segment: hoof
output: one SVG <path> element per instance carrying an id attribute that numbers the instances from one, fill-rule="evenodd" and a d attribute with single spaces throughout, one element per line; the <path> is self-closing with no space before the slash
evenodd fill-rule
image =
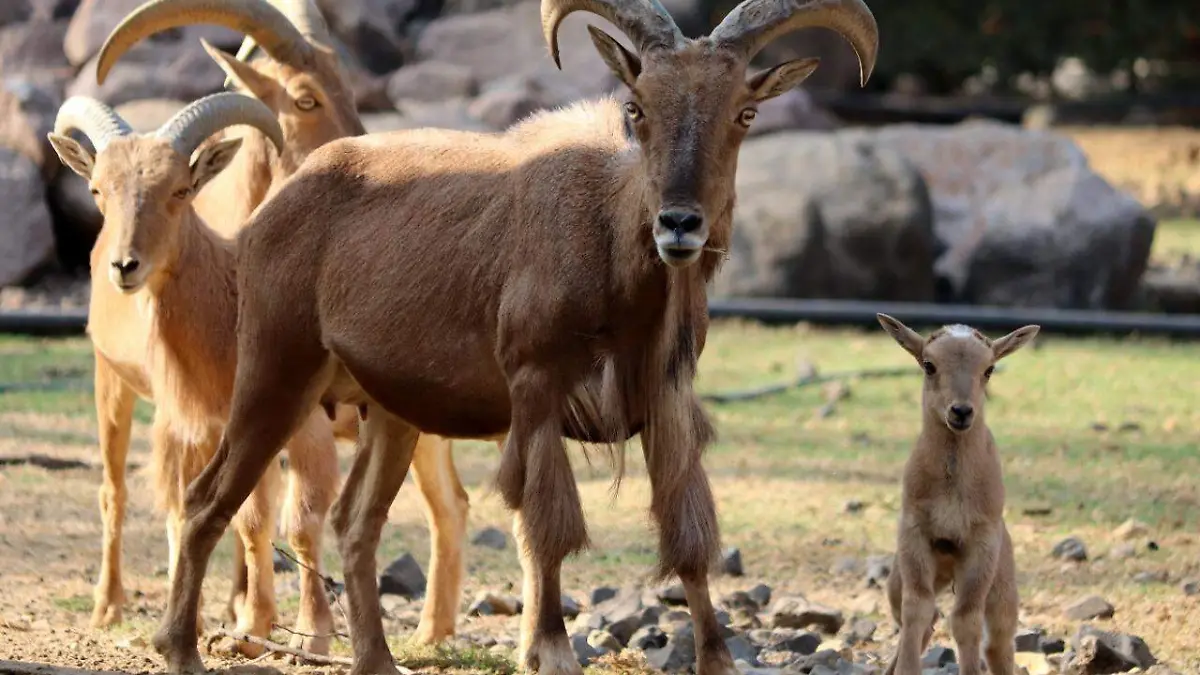
<path id="1" fill-rule="evenodd" d="M 198 652 L 195 638 L 189 639 L 180 639 L 161 629 L 152 637 L 152 644 L 154 648 L 166 661 L 166 671 L 174 675 L 199 675 L 207 672 Z"/>
<path id="2" fill-rule="evenodd" d="M 381 654 L 365 655 L 361 658 L 356 657 L 350 671 L 350 675 L 400 675 L 391 654 L 384 650 Z"/>
<path id="3" fill-rule="evenodd" d="M 289 646 L 303 650 L 313 654 L 322 655 L 328 655 L 331 642 L 329 637 L 322 636 L 314 637 L 296 635 L 291 638 Z"/>
<path id="4" fill-rule="evenodd" d="M 243 657 L 252 659 L 257 658 L 262 655 L 266 651 L 264 647 L 251 643 L 240 641 L 227 637 L 222 637 L 211 646 L 210 651 L 212 654 L 226 657 Z"/>
<path id="5" fill-rule="evenodd" d="M 412 640 L 415 644 L 422 645 L 435 645 L 454 637 L 455 631 L 454 626 L 446 627 L 431 627 L 422 621 L 418 626 L 416 631 L 413 636 Z"/>
<path id="6" fill-rule="evenodd" d="M 100 629 L 107 628 L 120 624 L 123 620 L 122 601 L 97 601 L 94 607 L 90 622 L 92 628 Z"/>
<path id="7" fill-rule="evenodd" d="M 535 635 L 532 639 L 528 648 L 521 656 L 521 664 L 527 672 L 535 672 L 541 675 L 582 675 L 582 668 L 565 632 L 550 637 Z"/>

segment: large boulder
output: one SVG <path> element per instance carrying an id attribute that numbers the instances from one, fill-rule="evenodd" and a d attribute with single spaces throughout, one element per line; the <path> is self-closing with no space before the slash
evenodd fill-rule
<path id="1" fill-rule="evenodd" d="M 61 82 L 69 78 L 74 71 L 61 47 L 69 25 L 67 21 L 37 18 L 28 22 L 6 26 L 0 29 L 0 74 L 7 78 L 21 74 L 27 76 L 36 72 L 43 79 L 51 79 Z"/>
<path id="2" fill-rule="evenodd" d="M 1085 155 L 1071 139 L 1048 131 L 1031 131 L 992 121 L 972 121 L 953 126 L 900 125 L 855 133 L 877 145 L 901 153 L 921 170 L 933 199 L 939 252 L 935 268 L 939 300 L 984 305 L 1096 309 L 1127 309 L 1136 301 L 1140 279 L 1146 267 L 1156 222 L 1150 213 L 1132 197 L 1112 186 L 1090 168 Z"/>
<path id="3" fill-rule="evenodd" d="M 406 22 L 417 12 L 418 0 L 318 0 L 318 5 L 329 26 L 331 32 L 351 50 L 356 61 L 372 73 L 379 75 L 389 73 L 412 59 L 413 46 L 405 31 Z"/>
<path id="4" fill-rule="evenodd" d="M 0 286 L 19 284 L 54 259 L 55 244 L 52 220 L 45 202 L 45 189 L 38 165 L 28 157 L 8 148 L 0 148 L 0 202 L 3 206 L 3 212 L 0 216 L 0 239 L 5 243 L 0 249 Z"/>
<path id="5" fill-rule="evenodd" d="M 61 102 L 61 96 L 54 90 L 16 76 L 0 80 L 0 146 L 13 150 L 31 160 L 39 167 L 44 181 L 51 181 L 58 172 L 60 163 L 50 146 L 47 135 L 53 128 L 54 120 Z"/>
<path id="6" fill-rule="evenodd" d="M 932 216 L 927 188 L 916 169 L 896 151 L 879 147 L 863 137 L 794 131 L 746 140 L 739 155 L 733 241 L 728 260 L 714 282 L 713 292 L 719 296 L 752 297 L 790 297 L 927 301 L 933 297 L 932 265 L 934 244 Z"/>
<path id="7" fill-rule="evenodd" d="M 89 60 L 67 88 L 67 96 L 81 95 L 93 97 L 113 106 L 140 99 L 155 98 L 168 98 L 191 101 L 221 90 L 225 75 L 203 48 L 198 40 L 143 41 L 129 51 L 115 64 L 102 85 L 96 82 L 96 58 Z"/>
<path id="8" fill-rule="evenodd" d="M 84 65 L 98 53 L 108 35 L 126 17 L 146 0 L 84 0 L 73 14 L 63 45 L 63 50 L 72 65 L 78 67 Z M 208 23 L 164 31 L 148 38 L 146 42 L 157 43 L 184 42 L 198 46 L 201 36 L 218 47 L 235 48 L 242 42 L 243 34 Z"/>

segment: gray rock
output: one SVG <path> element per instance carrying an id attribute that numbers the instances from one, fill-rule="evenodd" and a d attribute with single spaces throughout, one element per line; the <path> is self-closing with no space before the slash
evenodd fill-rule
<path id="1" fill-rule="evenodd" d="M 677 583 L 659 590 L 656 595 L 659 601 L 668 606 L 687 606 L 686 594 L 682 585 Z"/>
<path id="2" fill-rule="evenodd" d="M 666 645 L 669 637 L 656 625 L 640 627 L 632 636 L 629 640 L 627 646 L 630 648 L 644 651 L 652 649 L 659 649 Z"/>
<path id="3" fill-rule="evenodd" d="M 481 530 L 472 538 L 471 543 L 474 545 L 499 550 L 505 549 L 507 545 L 507 537 L 503 531 L 493 527 L 488 527 Z"/>
<path id="4" fill-rule="evenodd" d="M 49 182 L 61 171 L 71 172 L 63 166 L 49 142 L 46 134 L 53 130 L 54 121 L 62 102 L 60 88 L 54 84 L 43 83 L 17 74 L 9 74 L 2 52 L 0 52 L 0 72 L 5 74 L 0 80 L 0 146 L 10 149 L 32 160 L 39 168 L 42 180 Z"/>
<path id="5" fill-rule="evenodd" d="M 853 557 L 841 557 L 835 561 L 830 570 L 830 573 L 836 575 L 853 575 L 858 574 L 860 569 L 859 560 Z"/>
<path id="6" fill-rule="evenodd" d="M 1086 561 L 1088 557 L 1086 546 L 1078 537 L 1069 537 L 1056 544 L 1052 551 L 1052 556 L 1059 559 L 1079 562 Z"/>
<path id="7" fill-rule="evenodd" d="M 818 668 L 825 668 L 837 672 L 838 666 L 843 660 L 840 654 L 837 650 L 829 649 L 824 649 L 802 658 L 794 662 L 791 667 L 800 671 L 810 673 Z"/>
<path id="8" fill-rule="evenodd" d="M 477 95 L 480 86 L 470 69 L 460 65 L 431 61 L 426 61 L 403 67 L 389 76 L 386 89 L 389 99 L 394 102 L 409 100 L 430 101 L 438 101 L 450 98 L 469 97 Z"/>
<path id="9" fill-rule="evenodd" d="M 294 562 L 289 558 L 285 556 L 278 550 L 273 550 L 272 555 L 274 573 L 288 573 L 295 572 L 297 568 Z"/>
<path id="10" fill-rule="evenodd" d="M 487 616 L 491 615 L 506 616 L 514 616 L 521 612 L 521 603 L 517 598 L 493 593 L 486 591 L 481 591 L 469 607 L 467 612 L 468 616 Z"/>
<path id="11" fill-rule="evenodd" d="M 823 640 L 821 636 L 813 632 L 790 629 L 775 629 L 771 634 L 767 646 L 774 650 L 807 656 L 815 653 L 817 649 Z"/>
<path id="12" fill-rule="evenodd" d="M 562 608 L 563 614 L 566 619 L 575 619 L 581 612 L 581 607 L 579 603 L 569 596 L 563 594 L 561 597 Z"/>
<path id="13" fill-rule="evenodd" d="M 616 639 L 611 633 L 603 630 L 591 632 L 588 637 L 588 644 L 601 653 L 618 653 L 623 649 L 623 644 Z"/>
<path id="14" fill-rule="evenodd" d="M 78 67 L 90 60 L 97 54 L 110 32 L 130 13 L 142 4 L 142 0 L 84 0 L 71 17 L 69 26 L 62 45 L 63 50 L 71 65 Z M 160 44 L 190 43 L 199 47 L 199 39 L 203 38 L 217 46 L 227 48 L 237 48 L 242 39 L 242 34 L 221 27 L 210 25 L 193 25 L 178 30 L 160 33 L 152 40 L 142 41 Z M 214 65 L 209 58 L 209 66 Z"/>
<path id="15" fill-rule="evenodd" d="M 383 74 L 393 71 L 411 58 L 413 47 L 406 38 L 403 27 L 414 21 L 418 3 L 413 0 L 318 0 L 317 4 L 328 22 L 331 33 L 349 50 L 351 59 L 374 74 Z"/>
<path id="16" fill-rule="evenodd" d="M 1108 644 L 1095 635 L 1088 635 L 1081 638 L 1066 665 L 1064 672 L 1073 675 L 1104 675 L 1129 671 L 1138 667 L 1138 663 L 1114 649 Z"/>
<path id="17" fill-rule="evenodd" d="M 379 581 L 379 595 L 394 594 L 411 599 L 424 596 L 426 586 L 426 578 L 417 562 L 410 553 L 405 553 L 387 566 L 381 575 Z"/>
<path id="18" fill-rule="evenodd" d="M 802 88 L 794 88 L 776 97 L 763 102 L 759 106 L 758 113 L 749 131 L 749 136 L 754 137 L 784 131 L 800 130 L 819 131 L 831 131 L 840 126 L 840 122 L 835 115 L 815 103 L 810 95 Z"/>
<path id="19" fill-rule="evenodd" d="M 1019 630 L 1014 639 L 1016 652 L 1024 652 L 1041 653 L 1041 648 L 1042 640 L 1044 636 L 1044 631 L 1040 629 Z"/>
<path id="20" fill-rule="evenodd" d="M 1111 618 L 1115 612 L 1115 608 L 1107 601 L 1101 597 L 1093 595 L 1082 598 L 1064 607 L 1064 613 L 1067 618 L 1079 621 L 1084 621 L 1101 618 Z"/>
<path id="21" fill-rule="evenodd" d="M 1040 651 L 1044 654 L 1048 655 L 1055 654 L 1060 654 L 1064 652 L 1066 647 L 1065 639 L 1059 638 L 1052 638 L 1046 637 L 1042 639 L 1040 646 Z"/>
<path id="22" fill-rule="evenodd" d="M 759 608 L 758 604 L 746 591 L 736 591 L 721 597 L 721 603 L 730 610 L 735 611 L 757 612 Z"/>
<path id="23" fill-rule="evenodd" d="M 662 608 L 657 606 L 643 608 L 632 613 L 617 617 L 607 625 L 607 630 L 613 634 L 623 645 L 628 643 L 634 633 L 644 626 L 657 625 L 663 612 Z"/>
<path id="24" fill-rule="evenodd" d="M 739 549 L 735 547 L 726 548 L 722 553 L 722 570 L 725 574 L 736 577 L 744 576 L 744 571 L 741 553 Z"/>
<path id="25" fill-rule="evenodd" d="M 89 96 L 113 106 L 141 99 L 163 98 L 190 101 L 221 90 L 225 75 L 215 64 L 199 42 L 157 42 L 146 40 L 134 47 L 117 61 L 102 85 L 96 81 L 96 58 L 89 59 L 66 89 L 67 96 Z"/>
<path id="26" fill-rule="evenodd" d="M 872 641 L 874 635 L 877 629 L 877 624 L 873 620 L 866 618 L 859 618 L 852 623 L 848 634 L 845 641 L 850 646 Z"/>
<path id="27" fill-rule="evenodd" d="M 620 589 L 610 598 L 601 602 L 593 602 L 593 611 L 598 613 L 611 623 L 633 614 L 640 612 L 645 606 L 642 599 L 642 592 L 640 588 L 626 587 Z"/>
<path id="28" fill-rule="evenodd" d="M 725 644 L 730 653 L 731 657 L 736 661 L 743 661 L 753 666 L 759 665 L 758 658 L 758 650 L 745 636 L 734 636 L 725 640 Z"/>
<path id="29" fill-rule="evenodd" d="M 1191 580 L 1185 582 L 1181 585 L 1181 589 L 1186 596 L 1193 596 L 1200 595 L 1200 580 Z"/>
<path id="30" fill-rule="evenodd" d="M 844 511 L 847 513 L 856 513 L 860 512 L 865 508 L 865 504 L 860 500 L 848 500 L 844 506 Z"/>
<path id="31" fill-rule="evenodd" d="M 595 659 L 602 655 L 588 643 L 588 634 L 576 633 L 570 636 L 570 642 L 573 650 L 581 666 L 587 666 Z"/>
<path id="32" fill-rule="evenodd" d="M 607 624 L 604 618 L 601 614 L 593 612 L 585 612 L 577 615 L 573 624 L 573 629 L 577 632 L 581 632 L 585 634 L 589 634 L 594 631 L 604 628 Z"/>
<path id="33" fill-rule="evenodd" d="M 930 648 L 922 657 L 921 662 L 922 668 L 940 668 L 952 663 L 956 663 L 956 655 L 953 649 L 943 646 L 938 645 Z"/>
<path id="34" fill-rule="evenodd" d="M 884 588 L 886 585 L 886 580 L 890 574 L 894 556 L 890 555 L 869 556 L 866 561 L 866 584 L 868 588 Z"/>
<path id="35" fill-rule="evenodd" d="M 619 590 L 611 587 L 597 587 L 591 591 L 588 602 L 590 607 L 595 607 L 617 596 Z"/>
<path id="36" fill-rule="evenodd" d="M 827 634 L 835 634 L 839 632 L 845 621 L 842 613 L 838 610 L 810 603 L 802 597 L 785 597 L 776 601 L 772 607 L 770 619 L 773 628 L 805 628 L 814 627 Z"/>
<path id="37" fill-rule="evenodd" d="M 0 249 L 0 287 L 21 283 L 53 260 L 56 250 L 51 215 L 44 198 L 45 189 L 39 167 L 33 160 L 8 148 L 0 147 L 0 201 L 7 215 L 0 222 L 0 241 L 5 242 Z"/>
<path id="38" fill-rule="evenodd" d="M 787 132 L 746 140 L 739 155 L 733 235 L 728 261 L 714 279 L 712 293 L 718 297 L 786 297 L 910 301 L 932 301 L 935 243 L 929 194 L 917 169 L 898 152 L 880 146 L 866 137 L 804 132 Z"/>
<path id="39" fill-rule="evenodd" d="M 1126 309 L 1135 301 L 1140 279 L 1146 267 L 1156 220 L 1131 196 L 1113 187 L 1089 167 L 1085 154 L 1070 138 L 1052 131 L 1033 131 L 993 121 L 970 121 L 954 126 L 891 125 L 877 130 L 854 130 L 880 147 L 901 153 L 920 170 L 933 201 L 938 253 L 935 269 L 939 301 L 984 305 L 1048 307 L 1082 309 Z"/>
<path id="40" fill-rule="evenodd" d="M 765 608 L 769 605 L 772 597 L 772 590 L 770 586 L 760 583 L 747 591 L 747 595 L 756 602 L 760 609 Z"/>
<path id="41" fill-rule="evenodd" d="M 671 672 L 683 671 L 693 666 L 695 659 L 695 637 L 689 624 L 668 637 L 667 644 L 660 648 L 645 650 L 647 663 L 653 668 L 664 671 Z"/>
<path id="42" fill-rule="evenodd" d="M 1072 646 L 1077 655 L 1082 654 L 1087 651 L 1084 646 L 1089 638 L 1093 638 L 1101 643 L 1109 649 L 1137 667 L 1147 669 L 1157 664 L 1158 660 L 1152 653 L 1146 642 L 1137 636 L 1100 630 L 1088 625 L 1083 625 L 1072 638 Z"/>

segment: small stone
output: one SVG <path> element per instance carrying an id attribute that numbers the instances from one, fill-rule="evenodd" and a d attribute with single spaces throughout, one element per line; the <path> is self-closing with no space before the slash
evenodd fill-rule
<path id="1" fill-rule="evenodd" d="M 834 575 L 853 575 L 859 573 L 859 562 L 857 558 L 851 557 L 840 557 L 831 567 L 830 573 Z"/>
<path id="2" fill-rule="evenodd" d="M 838 665 L 842 660 L 841 654 L 837 651 L 832 649 L 824 649 L 798 660 L 791 667 L 797 669 L 802 672 L 812 672 L 819 667 L 824 667 L 836 673 Z"/>
<path id="3" fill-rule="evenodd" d="M 1136 636 L 1113 632 L 1103 631 L 1088 625 L 1083 625 L 1072 639 L 1072 645 L 1077 656 L 1084 654 L 1086 650 L 1084 646 L 1086 641 L 1093 638 L 1126 661 L 1139 668 L 1146 669 L 1158 663 L 1145 641 Z"/>
<path id="4" fill-rule="evenodd" d="M 684 671 L 693 665 L 695 661 L 695 639 L 690 625 L 683 628 L 668 638 L 667 644 L 660 648 L 645 650 L 647 663 L 653 668 L 665 671 Z"/>
<path id="5" fill-rule="evenodd" d="M 715 616 L 718 624 L 724 626 L 730 626 L 732 623 L 732 619 L 728 611 L 722 610 L 715 610 Z"/>
<path id="6" fill-rule="evenodd" d="M 772 595 L 772 590 L 770 586 L 760 583 L 747 591 L 748 596 L 756 603 L 760 609 L 766 608 L 770 603 Z"/>
<path id="7" fill-rule="evenodd" d="M 617 596 L 618 590 L 613 587 L 598 587 L 592 590 L 589 597 L 589 606 L 595 607 Z"/>
<path id="8" fill-rule="evenodd" d="M 275 573 L 288 573 L 295 572 L 297 568 L 290 558 L 283 555 L 281 551 L 275 549 L 273 552 L 273 569 Z"/>
<path id="9" fill-rule="evenodd" d="M 856 499 L 847 501 L 844 506 L 844 511 L 847 513 L 860 513 L 865 507 L 865 503 Z"/>
<path id="10" fill-rule="evenodd" d="M 781 651 L 807 656 L 815 653 L 822 642 L 822 637 L 816 633 L 789 629 L 777 629 L 771 633 L 768 645 L 772 650 Z"/>
<path id="11" fill-rule="evenodd" d="M 1119 540 L 1124 541 L 1128 541 L 1144 537 L 1148 535 L 1150 530 L 1147 524 L 1132 518 L 1124 522 L 1113 531 L 1113 536 Z"/>
<path id="12" fill-rule="evenodd" d="M 785 597 L 776 601 L 771 610 L 771 626 L 777 628 L 803 628 L 815 627 L 827 634 L 834 635 L 838 633 L 844 623 L 844 618 L 841 611 L 810 603 L 802 597 Z"/>
<path id="13" fill-rule="evenodd" d="M 744 571 L 741 554 L 739 549 L 735 547 L 725 549 L 722 553 L 722 569 L 725 574 L 736 577 L 740 577 L 744 575 Z"/>
<path id="14" fill-rule="evenodd" d="M 1080 640 L 1078 647 L 1067 664 L 1066 672 L 1076 675 L 1101 675 L 1124 672 L 1136 668 L 1137 664 L 1114 650 L 1094 635 L 1087 635 Z"/>
<path id="15" fill-rule="evenodd" d="M 736 591 L 722 597 L 721 602 L 728 610 L 737 611 L 757 612 L 759 608 L 758 604 L 746 591 Z"/>
<path id="16" fill-rule="evenodd" d="M 745 636 L 735 636 L 725 640 L 726 646 L 734 660 L 741 660 L 753 665 L 759 665 L 757 656 L 758 650 Z"/>
<path id="17" fill-rule="evenodd" d="M 1169 578 L 1167 572 L 1163 571 L 1155 572 L 1147 571 L 1143 571 L 1133 575 L 1133 581 L 1136 583 L 1144 584 L 1167 583 Z"/>
<path id="18" fill-rule="evenodd" d="M 594 659 L 598 658 L 601 654 L 590 645 L 588 639 L 588 635 L 580 633 L 576 633 L 571 636 L 570 640 L 572 648 L 580 665 L 585 666 L 589 665 Z"/>
<path id="19" fill-rule="evenodd" d="M 634 633 L 640 628 L 644 626 L 657 624 L 663 612 L 659 606 L 644 608 L 635 612 L 630 613 L 607 625 L 606 629 L 616 637 L 623 645 L 628 643 Z"/>
<path id="20" fill-rule="evenodd" d="M 922 668 L 940 668 L 952 663 L 956 663 L 956 656 L 954 650 L 948 647 L 938 645 L 929 649 L 921 659 Z"/>
<path id="21" fill-rule="evenodd" d="M 566 619 L 574 619 L 581 613 L 581 607 L 579 603 L 569 596 L 563 594 L 561 597 L 562 608 L 563 614 Z"/>
<path id="22" fill-rule="evenodd" d="M 1061 638 L 1052 638 L 1046 637 L 1041 640 L 1040 649 L 1042 653 L 1047 655 L 1064 653 L 1066 646 L 1065 640 Z"/>
<path id="23" fill-rule="evenodd" d="M 116 641 L 115 646 L 120 649 L 141 649 L 147 646 L 146 640 L 140 636 L 136 636 Z"/>
<path id="24" fill-rule="evenodd" d="M 685 591 L 682 584 L 675 584 L 659 590 L 656 595 L 658 600 L 664 604 L 670 606 L 687 606 L 687 601 Z"/>
<path id="25" fill-rule="evenodd" d="M 888 576 L 890 575 L 893 559 L 893 555 L 878 555 L 869 557 L 866 559 L 866 584 L 868 588 L 885 588 Z"/>
<path id="26" fill-rule="evenodd" d="M 1115 560 L 1127 559 L 1136 556 L 1137 549 L 1134 545 L 1127 543 L 1122 543 L 1112 548 L 1109 553 L 1109 557 Z"/>
<path id="27" fill-rule="evenodd" d="M 618 653 L 623 649 L 623 645 L 610 633 L 604 630 L 601 630 L 590 633 L 587 640 L 590 646 L 597 651 L 601 653 Z"/>
<path id="28" fill-rule="evenodd" d="M 1115 608 L 1107 601 L 1099 596 L 1094 595 L 1085 597 L 1064 607 L 1064 613 L 1066 617 L 1073 620 L 1082 621 L 1111 618 L 1115 612 Z"/>
<path id="29" fill-rule="evenodd" d="M 659 623 L 668 625 L 675 624 L 685 623 L 690 625 L 691 619 L 690 613 L 686 610 L 682 609 L 677 609 L 665 612 L 659 616 Z"/>
<path id="30" fill-rule="evenodd" d="M 420 597 L 424 595 L 426 586 L 426 578 L 414 557 L 410 553 L 405 553 L 387 566 L 379 578 L 379 595 L 390 594 L 398 595 L 411 599 Z"/>
<path id="31" fill-rule="evenodd" d="M 862 643 L 871 641 L 877 629 L 877 624 L 873 620 L 865 618 L 860 618 L 853 622 L 845 641 L 847 645 L 852 646 Z"/>
<path id="32" fill-rule="evenodd" d="M 1200 595 L 1200 580 L 1190 580 L 1185 582 L 1181 585 L 1181 589 L 1186 596 L 1193 596 Z"/>
<path id="33" fill-rule="evenodd" d="M 652 649 L 659 649 L 665 646 L 668 640 L 668 636 L 657 626 L 643 626 L 637 630 L 629 640 L 627 646 L 630 648 L 645 651 Z"/>
<path id="34" fill-rule="evenodd" d="M 1056 544 L 1052 551 L 1052 556 L 1058 559 L 1081 562 L 1087 560 L 1088 556 L 1085 544 L 1078 537 L 1069 537 Z"/>
<path id="35" fill-rule="evenodd" d="M 603 616 L 598 613 L 592 612 L 579 613 L 575 619 L 573 625 L 573 630 L 586 634 L 596 630 L 600 630 L 606 626 L 606 622 Z"/>
<path id="36" fill-rule="evenodd" d="M 506 616 L 513 616 L 520 613 L 519 602 L 516 598 L 509 596 L 504 596 L 485 591 L 481 591 L 468 609 L 467 616 L 487 616 L 491 615 Z"/>
<path id="37" fill-rule="evenodd" d="M 473 538 L 471 543 L 474 545 L 489 548 L 496 550 L 504 550 L 507 546 L 507 535 L 502 531 L 494 527 L 486 527 L 478 532 Z"/>
<path id="38" fill-rule="evenodd" d="M 1022 630 L 1017 633 L 1015 637 L 1015 650 L 1018 652 L 1041 652 L 1041 646 L 1044 633 L 1041 629 L 1033 629 L 1029 630 Z"/>

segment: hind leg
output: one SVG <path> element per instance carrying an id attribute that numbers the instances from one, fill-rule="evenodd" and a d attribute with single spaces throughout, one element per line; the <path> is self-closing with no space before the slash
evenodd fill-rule
<path id="1" fill-rule="evenodd" d="M 285 507 L 284 521 L 289 543 L 299 561 L 300 601 L 296 627 L 297 632 L 316 637 L 292 636 L 291 645 L 318 654 L 328 654 L 334 622 L 321 573 L 322 537 L 326 516 L 337 494 L 339 479 L 336 449 L 329 421 L 322 410 L 316 409 L 306 420 L 304 425 L 289 441 L 287 447 L 290 465 L 288 492 Z"/>
<path id="2" fill-rule="evenodd" d="M 464 554 L 469 506 L 469 499 L 460 482 L 452 457 L 452 442 L 447 438 L 421 433 L 413 456 L 412 469 L 424 500 L 427 521 L 430 528 L 432 547 L 426 597 L 421 618 L 414 639 L 419 644 L 435 643 L 454 635 L 464 570 Z"/>
<path id="3" fill-rule="evenodd" d="M 962 675 L 979 675 L 981 666 L 984 611 L 990 594 L 997 569 L 999 549 L 999 533 L 985 532 L 973 539 L 973 544 L 967 548 L 957 564 L 955 572 L 954 607 L 950 616 L 950 629 L 955 641 Z"/>
<path id="4" fill-rule="evenodd" d="M 1010 536 L 1004 531 L 997 571 L 991 590 L 986 601 L 985 616 L 988 640 L 984 652 L 989 675 L 1013 675 L 1015 668 L 1014 654 L 1015 648 L 1014 641 L 1018 623 L 1019 598 L 1015 578 L 1015 566 Z"/>
<path id="5" fill-rule="evenodd" d="M 356 456 L 341 493 L 333 508 L 332 524 L 337 535 L 344 568 L 346 592 L 349 602 L 350 629 L 354 658 L 351 675 L 381 674 L 388 675 L 398 672 L 384 637 L 376 573 L 376 557 L 382 526 L 386 522 L 388 510 L 405 479 L 418 438 L 418 430 L 375 405 L 369 407 L 360 427 Z"/>

